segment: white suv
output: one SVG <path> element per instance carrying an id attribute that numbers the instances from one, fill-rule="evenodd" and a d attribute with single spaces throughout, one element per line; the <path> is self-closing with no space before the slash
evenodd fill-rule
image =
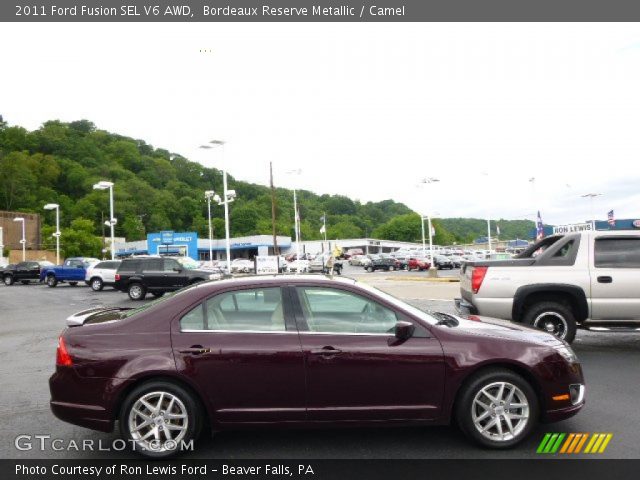
<path id="1" fill-rule="evenodd" d="M 85 281 L 94 291 L 101 291 L 105 285 L 113 286 L 115 282 L 115 275 L 121 261 L 117 260 L 109 260 L 107 261 L 102 261 L 89 267 L 86 272 Z"/>

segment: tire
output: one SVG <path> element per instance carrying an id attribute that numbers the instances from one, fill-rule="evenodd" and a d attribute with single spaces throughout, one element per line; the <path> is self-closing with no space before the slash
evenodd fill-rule
<path id="1" fill-rule="evenodd" d="M 152 292 L 153 297 L 156 298 L 162 298 L 160 297 L 164 296 L 165 292 Z"/>
<path id="2" fill-rule="evenodd" d="M 568 343 L 572 343 L 575 338 L 577 327 L 575 317 L 569 305 L 558 301 L 541 301 L 530 306 L 523 315 L 522 322 L 543 330 L 548 332 Z"/>
<path id="3" fill-rule="evenodd" d="M 12 275 L 5 275 L 3 279 L 4 283 L 6 286 L 10 286 L 13 285 L 15 280 L 14 279 Z"/>
<path id="4" fill-rule="evenodd" d="M 78 282 L 74 281 L 73 282 L 69 282 L 69 285 L 72 286 L 77 286 Z"/>
<path id="5" fill-rule="evenodd" d="M 509 370 L 503 369 L 491 369 L 479 372 L 468 380 L 461 388 L 457 398 L 455 414 L 459 426 L 464 433 L 471 439 L 484 447 L 496 449 L 505 449 L 513 447 L 525 439 L 536 425 L 539 414 L 539 407 L 537 395 L 532 386 L 521 376 Z M 505 409 L 505 405 L 514 405 L 514 407 Z M 487 396 L 486 392 L 492 395 L 493 399 Z M 512 399 L 508 401 L 510 394 Z"/>
<path id="6" fill-rule="evenodd" d="M 175 384 L 164 381 L 151 381 L 138 386 L 127 396 L 123 402 L 119 417 L 120 432 L 126 441 L 138 454 L 153 458 L 166 458 L 180 452 L 180 444 L 187 444 L 198 437 L 202 428 L 203 413 L 198 400 L 193 395 L 183 388 Z M 159 448 L 154 446 L 147 440 L 140 439 L 148 434 L 152 440 L 159 439 Z M 147 405 L 166 409 L 171 405 L 171 411 L 161 410 L 159 415 L 154 415 L 158 410 L 150 410 Z M 150 419 L 155 419 L 156 423 L 138 428 Z M 169 439 L 166 432 L 171 432 L 170 436 L 173 441 L 173 445 L 165 445 Z M 170 418 L 170 414 L 182 416 L 179 418 Z M 172 429 L 167 429 L 165 425 L 172 425 Z"/>
<path id="7" fill-rule="evenodd" d="M 370 273 L 372 273 L 374 271 L 373 267 L 369 266 L 370 267 L 366 267 L 366 271 Z"/>
<path id="8" fill-rule="evenodd" d="M 104 284 L 102 279 L 98 277 L 95 277 L 90 280 L 89 284 L 90 284 L 92 290 L 96 292 L 102 291 L 104 287 Z"/>
<path id="9" fill-rule="evenodd" d="M 388 271 L 394 271 L 395 269 L 395 267 L 394 266 L 390 266 L 388 269 Z"/>
<path id="10" fill-rule="evenodd" d="M 53 288 L 57 286 L 58 282 L 56 277 L 54 276 L 56 275 L 48 275 L 46 278 L 46 282 L 48 287 Z"/>
<path id="11" fill-rule="evenodd" d="M 146 293 L 146 289 L 141 283 L 135 282 L 129 285 L 127 289 L 128 294 L 131 300 L 138 301 L 144 300 Z"/>

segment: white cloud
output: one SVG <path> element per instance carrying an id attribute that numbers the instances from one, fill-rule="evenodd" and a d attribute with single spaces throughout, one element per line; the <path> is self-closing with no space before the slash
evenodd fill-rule
<path id="1" fill-rule="evenodd" d="M 588 219 L 590 204 L 579 195 L 594 191 L 605 194 L 593 203 L 601 219 L 613 207 L 618 218 L 637 216 L 640 136 L 636 133 L 640 98 L 640 30 L 636 24 L 232 24 L 190 24 L 3 24 L 3 37 L 17 40 L 4 45 L 0 103 L 6 121 L 33 129 L 47 119 L 89 119 L 105 129 L 138 138 L 204 163 L 219 161 L 221 152 L 197 150 L 197 146 L 213 137 L 228 140 L 225 152 L 231 174 L 244 180 L 267 183 L 269 160 L 274 161 L 277 182 L 291 187 L 293 180 L 280 173 L 301 166 L 300 186 L 321 193 L 340 193 L 365 201 L 392 198 L 419 210 L 437 211 L 443 216 L 483 216 L 521 218 L 541 209 L 544 220 L 553 224 Z M 436 176 L 442 181 L 428 192 L 414 188 L 423 176 Z M 528 178 L 536 176 L 535 199 Z"/>

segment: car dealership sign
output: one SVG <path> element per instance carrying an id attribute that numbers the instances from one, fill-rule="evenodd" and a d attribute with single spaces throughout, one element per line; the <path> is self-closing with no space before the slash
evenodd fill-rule
<path id="1" fill-rule="evenodd" d="M 583 223 L 579 224 L 576 224 L 553 226 L 553 234 L 561 234 L 579 232 L 588 231 L 592 231 L 593 227 L 591 223 Z"/>

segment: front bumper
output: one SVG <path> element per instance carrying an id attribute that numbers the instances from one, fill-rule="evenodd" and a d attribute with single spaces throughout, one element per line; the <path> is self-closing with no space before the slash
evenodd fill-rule
<path id="1" fill-rule="evenodd" d="M 464 315 L 477 315 L 478 311 L 476 307 L 472 304 L 462 298 L 455 298 L 454 301 L 456 310 L 459 314 Z"/>

